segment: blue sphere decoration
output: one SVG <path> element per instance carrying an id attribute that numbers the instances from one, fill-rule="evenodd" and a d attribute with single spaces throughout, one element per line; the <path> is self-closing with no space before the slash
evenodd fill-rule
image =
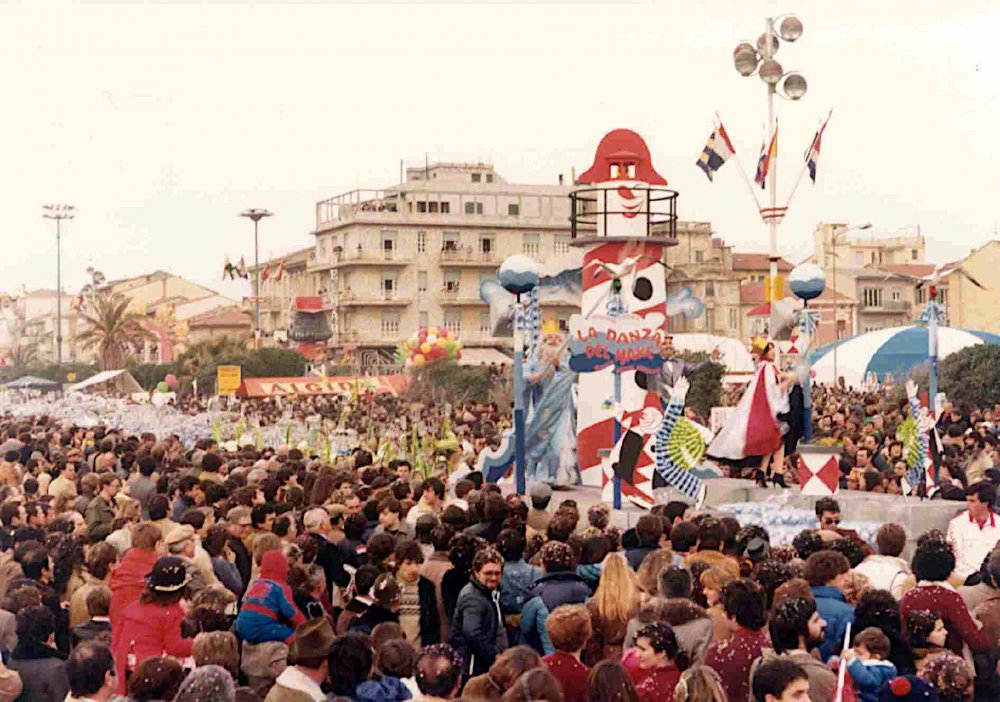
<path id="1" fill-rule="evenodd" d="M 537 263 L 529 257 L 521 254 L 509 256 L 502 264 L 497 274 L 498 280 L 503 288 L 512 294 L 519 295 L 527 293 L 537 286 L 539 277 Z"/>
<path id="2" fill-rule="evenodd" d="M 794 295 L 800 299 L 808 301 L 819 297 L 825 289 L 825 273 L 819 266 L 813 263 L 802 263 L 795 267 L 788 276 L 787 282 Z"/>

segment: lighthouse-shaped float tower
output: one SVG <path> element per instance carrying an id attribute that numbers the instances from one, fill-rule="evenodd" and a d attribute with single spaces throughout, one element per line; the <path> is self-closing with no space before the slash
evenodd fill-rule
<path id="1" fill-rule="evenodd" d="M 607 133 L 598 145 L 593 165 L 577 179 L 579 187 L 571 193 L 571 232 L 573 245 L 584 247 L 582 313 L 585 317 L 615 313 L 608 305 L 640 317 L 665 334 L 666 330 L 666 269 L 662 263 L 665 248 L 676 244 L 676 207 L 678 192 L 666 189 L 667 181 L 654 169 L 648 147 L 640 135 L 624 128 Z M 579 375 L 577 451 L 583 484 L 603 486 L 605 500 L 617 502 L 609 453 L 623 431 L 608 398 L 616 398 L 625 411 L 641 410 L 652 402 L 644 373 L 631 370 L 616 375 L 611 367 Z M 653 447 L 644 445 L 630 478 L 620 480 L 620 498 L 642 502 L 652 501 Z"/>

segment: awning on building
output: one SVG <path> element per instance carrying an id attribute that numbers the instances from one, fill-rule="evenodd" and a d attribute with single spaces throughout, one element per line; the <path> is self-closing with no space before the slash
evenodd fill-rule
<path id="1" fill-rule="evenodd" d="M 382 375 L 384 376 L 282 377 L 260 378 L 244 378 L 238 394 L 243 397 L 307 396 L 312 395 L 347 395 L 357 391 L 362 392 L 385 393 L 397 395 L 403 392 L 407 387 L 408 379 L 406 375 Z"/>
<path id="2" fill-rule="evenodd" d="M 102 371 L 79 383 L 67 386 L 68 391 L 81 391 L 86 389 L 101 390 L 107 390 L 112 389 L 127 394 L 144 392 L 142 388 L 130 373 L 124 369 Z"/>
<path id="3" fill-rule="evenodd" d="M 461 350 L 462 358 L 457 362 L 461 365 L 472 366 L 492 365 L 490 364 L 503 365 L 510 365 L 514 362 L 510 357 L 493 348 L 470 348 L 466 347 Z"/>

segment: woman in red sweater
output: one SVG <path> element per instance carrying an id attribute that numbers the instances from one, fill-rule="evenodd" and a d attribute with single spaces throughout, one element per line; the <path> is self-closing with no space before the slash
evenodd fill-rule
<path id="1" fill-rule="evenodd" d="M 112 650 L 117 669 L 118 693 L 124 695 L 129 673 L 147 659 L 162 656 L 171 656 L 182 659 L 192 655 L 193 640 L 181 638 L 181 627 L 185 614 L 179 603 L 183 597 L 188 580 L 183 560 L 175 557 L 164 557 L 157 560 L 146 580 L 146 589 L 138 601 L 128 606 L 121 614 L 113 635 Z"/>
<path id="2" fill-rule="evenodd" d="M 900 601 L 900 615 L 904 626 L 910 611 L 925 610 L 936 614 L 944 623 L 948 631 L 946 647 L 961 656 L 963 645 L 968 645 L 973 653 L 988 650 L 996 642 L 990 642 L 970 613 L 962 598 L 948 582 L 956 563 L 955 552 L 943 533 L 933 529 L 920 537 L 912 563 L 912 569 L 919 585 L 906 593 Z"/>
<path id="3" fill-rule="evenodd" d="M 623 663 L 635 683 L 640 702 L 673 702 L 675 690 L 682 672 L 689 666 L 689 660 L 686 652 L 680 649 L 675 634 L 670 626 L 662 621 L 644 626 L 636 635 L 635 646 L 623 656 Z"/>

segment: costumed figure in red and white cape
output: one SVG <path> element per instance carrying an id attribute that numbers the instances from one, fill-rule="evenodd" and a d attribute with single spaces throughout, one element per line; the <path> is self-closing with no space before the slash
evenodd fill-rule
<path id="1" fill-rule="evenodd" d="M 748 385 L 740 401 L 726 423 L 712 441 L 706 452 L 708 456 L 729 461 L 738 461 L 751 457 L 761 456 L 760 474 L 767 475 L 769 466 L 776 472 L 780 472 L 784 462 L 784 449 L 783 436 L 788 427 L 777 416 L 789 412 L 788 385 L 795 376 L 781 373 L 774 364 L 774 344 L 768 341 L 761 350 L 757 372 Z"/>

